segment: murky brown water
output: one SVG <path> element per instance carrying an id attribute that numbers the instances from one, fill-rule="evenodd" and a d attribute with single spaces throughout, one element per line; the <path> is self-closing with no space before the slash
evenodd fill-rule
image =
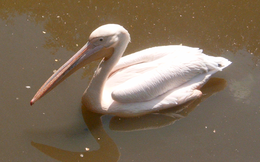
<path id="1" fill-rule="evenodd" d="M 10 0 L 0 3 L 0 63 L 1 89 L 0 98 L 1 108 L 0 112 L 1 126 L 0 135 L 1 143 L 0 161 L 118 161 L 211 161 L 259 161 L 260 135 L 259 73 L 260 19 L 260 1 L 256 0 L 246 1 L 195 1 L 144 1 L 72 1 L 68 0 L 56 1 L 45 1 L 37 0 L 18 1 Z M 181 44 L 203 48 L 205 53 L 212 55 L 221 55 L 231 60 L 233 64 L 222 72 L 215 75 L 203 89 L 204 94 L 203 98 L 174 109 L 155 114 L 148 115 L 140 118 L 125 119 L 109 116 L 103 116 L 101 121 L 99 115 L 88 112 L 81 104 L 81 97 L 97 64 L 94 63 L 77 72 L 32 107 L 29 106 L 29 101 L 38 89 L 48 77 L 86 42 L 90 33 L 97 27 L 107 23 L 117 23 L 122 25 L 130 32 L 132 41 L 125 53 L 133 52 L 141 49 L 158 45 L 175 44 Z"/>

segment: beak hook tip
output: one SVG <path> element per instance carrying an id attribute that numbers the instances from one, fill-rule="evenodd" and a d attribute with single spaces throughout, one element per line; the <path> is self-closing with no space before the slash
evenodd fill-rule
<path id="1" fill-rule="evenodd" d="M 32 99 L 30 102 L 31 107 L 34 103 L 34 100 Z"/>

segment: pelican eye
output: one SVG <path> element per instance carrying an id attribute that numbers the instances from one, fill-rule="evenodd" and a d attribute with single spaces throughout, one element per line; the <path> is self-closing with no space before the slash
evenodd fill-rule
<path id="1" fill-rule="evenodd" d="M 103 41 L 103 38 L 100 38 L 99 41 Z"/>

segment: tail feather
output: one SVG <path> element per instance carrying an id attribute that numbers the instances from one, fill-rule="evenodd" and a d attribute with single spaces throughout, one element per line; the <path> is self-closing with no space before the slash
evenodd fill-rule
<path id="1" fill-rule="evenodd" d="M 221 57 L 217 57 L 218 61 L 217 59 L 218 63 L 218 66 L 221 70 L 225 68 L 231 64 L 232 62 L 225 58 Z"/>
<path id="2" fill-rule="evenodd" d="M 223 69 L 230 65 L 232 62 L 227 59 L 222 57 L 218 57 L 208 56 L 205 61 L 207 62 L 207 65 L 210 69 L 215 70 L 222 71 L 222 69 Z"/>

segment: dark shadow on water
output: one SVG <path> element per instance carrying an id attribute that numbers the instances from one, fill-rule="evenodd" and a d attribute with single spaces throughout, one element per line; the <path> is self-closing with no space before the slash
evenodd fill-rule
<path id="1" fill-rule="evenodd" d="M 99 145 L 99 149 L 97 150 L 92 151 L 76 152 L 69 151 L 50 146 L 38 143 L 32 141 L 31 144 L 33 146 L 45 154 L 57 160 L 67 162 L 76 162 L 85 161 L 83 162 L 91 161 L 91 162 L 95 161 L 99 162 L 109 161 L 113 162 L 114 161 L 118 161 L 120 154 L 115 143 L 114 142 L 108 135 L 103 128 L 102 123 L 100 118 L 102 115 L 94 113 L 87 111 L 82 105 L 82 111 L 83 117 L 88 128 L 91 134 L 95 139 Z"/>
<path id="2" fill-rule="evenodd" d="M 196 108 L 199 104 L 212 95 L 222 90 L 226 87 L 226 82 L 224 79 L 216 78 L 211 78 L 202 88 L 203 95 L 201 98 L 194 100 L 182 105 L 169 109 L 155 113 L 133 118 L 125 118 L 113 117 L 110 121 L 109 126 L 111 130 L 120 131 L 138 131 L 142 130 L 155 129 L 170 125 L 176 121 L 185 117 Z M 31 145 L 36 148 L 43 153 L 57 160 L 62 161 L 74 162 L 79 161 L 119 161 L 120 153 L 115 142 L 109 136 L 105 131 L 102 125 L 101 119 L 102 115 L 98 114 L 88 111 L 86 107 L 82 106 L 82 114 L 85 122 L 91 134 L 95 139 L 99 145 L 99 149 L 92 151 L 77 152 L 69 151 L 50 146 L 43 144 L 37 143 L 32 141 Z"/>

